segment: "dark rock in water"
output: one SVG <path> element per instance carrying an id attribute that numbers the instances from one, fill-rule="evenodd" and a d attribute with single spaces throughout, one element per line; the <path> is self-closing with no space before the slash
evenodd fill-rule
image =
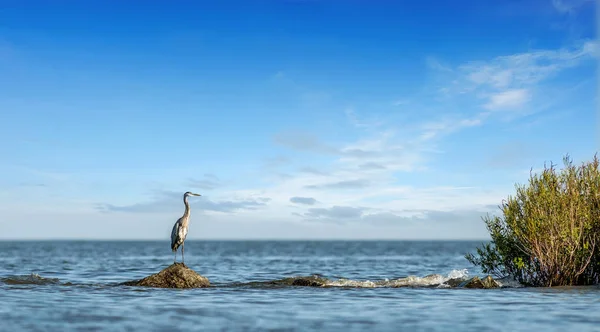
<path id="1" fill-rule="evenodd" d="M 459 287 L 464 280 L 460 278 L 454 278 L 447 280 L 444 284 L 449 286 L 450 287 Z"/>
<path id="2" fill-rule="evenodd" d="M 501 286 L 489 275 L 487 277 L 482 280 L 478 277 L 476 276 L 460 284 L 458 287 L 471 288 L 484 289 L 497 288 Z"/>
<path id="3" fill-rule="evenodd" d="M 301 286 L 312 287 L 321 287 L 326 285 L 327 279 L 316 276 L 308 276 L 304 277 L 293 277 L 275 281 L 271 282 L 272 284 L 281 285 Z"/>
<path id="4" fill-rule="evenodd" d="M 11 277 L 0 278 L 0 282 L 10 285 L 27 285 L 29 284 L 34 285 L 38 285 L 59 284 L 60 283 L 59 279 L 55 278 L 45 278 L 33 273 L 31 275 L 9 276 Z"/>
<path id="5" fill-rule="evenodd" d="M 325 283 L 321 280 L 316 278 L 299 278 L 294 280 L 293 279 L 292 285 L 295 286 L 302 286 L 315 287 L 319 287 L 324 286 Z"/>
<path id="6" fill-rule="evenodd" d="M 210 283 L 208 279 L 192 270 L 182 263 L 175 263 L 170 266 L 157 273 L 136 281 L 131 281 L 123 283 L 123 285 L 134 286 L 140 286 L 164 288 L 198 288 L 209 287 Z"/>

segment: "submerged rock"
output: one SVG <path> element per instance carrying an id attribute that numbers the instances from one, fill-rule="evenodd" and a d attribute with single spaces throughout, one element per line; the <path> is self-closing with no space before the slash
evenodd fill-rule
<path id="1" fill-rule="evenodd" d="M 140 280 L 131 281 L 123 283 L 123 285 L 134 286 L 156 287 L 161 288 L 201 288 L 210 286 L 209 280 L 205 277 L 188 268 L 184 263 L 175 263 L 170 266 L 155 274 L 149 276 Z"/>
<path id="2" fill-rule="evenodd" d="M 482 280 L 477 276 L 474 277 L 461 283 L 458 287 L 471 288 L 484 289 L 497 288 L 501 286 L 489 275 Z"/>
<path id="3" fill-rule="evenodd" d="M 453 288 L 455 287 L 459 287 L 464 280 L 460 278 L 452 278 L 443 283 L 446 285 Z"/>
<path id="4" fill-rule="evenodd" d="M 287 278 L 270 282 L 271 284 L 280 285 L 300 286 L 313 287 L 322 287 L 326 285 L 329 280 L 318 276 L 304 276 L 302 277 L 295 277 Z"/>
<path id="5" fill-rule="evenodd" d="M 325 285 L 325 284 L 326 283 L 321 280 L 316 278 L 300 278 L 293 280 L 293 281 L 291 285 L 296 286 L 320 287 L 321 287 Z"/>

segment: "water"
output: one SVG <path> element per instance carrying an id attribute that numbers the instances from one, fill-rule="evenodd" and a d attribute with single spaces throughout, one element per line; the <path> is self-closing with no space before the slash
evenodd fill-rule
<path id="1" fill-rule="evenodd" d="M 186 241 L 186 265 L 208 278 L 213 287 L 201 289 L 159 289 L 119 286 L 121 282 L 143 278 L 170 265 L 173 260 L 167 241 L 22 241 L 0 242 L 0 331 L 71 331 L 78 330 L 153 331 L 176 330 L 252 330 L 423 331 L 566 331 L 600 331 L 600 287 L 526 288 L 506 282 L 504 288 L 483 290 L 432 286 L 452 277 L 466 278 L 483 273 L 463 258 L 465 253 L 474 251 L 479 242 L 441 241 L 429 242 L 377 241 L 195 241 Z M 294 276 L 309 276 L 316 274 L 328 278 L 330 287 L 269 286 L 266 282 Z M 440 274 L 436 277 L 422 278 L 431 274 Z"/>

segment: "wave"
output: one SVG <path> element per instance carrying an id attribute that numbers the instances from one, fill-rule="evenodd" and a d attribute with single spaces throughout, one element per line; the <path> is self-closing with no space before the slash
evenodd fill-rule
<path id="1" fill-rule="evenodd" d="M 293 286 L 333 287 L 371 288 L 386 287 L 392 288 L 405 287 L 455 287 L 464 281 L 468 280 L 468 270 L 454 270 L 445 276 L 438 274 L 433 274 L 422 277 L 412 275 L 405 277 L 396 279 L 370 280 L 356 280 L 341 278 L 333 280 L 317 275 L 287 278 L 265 283 L 279 284 Z"/>
<path id="2" fill-rule="evenodd" d="M 224 284 L 216 287 L 239 287 L 262 288 L 300 286 L 309 287 L 334 287 L 357 288 L 399 288 L 403 287 L 424 288 L 452 288 L 465 287 L 466 283 L 472 280 L 466 269 L 461 270 L 453 270 L 446 275 L 436 274 L 432 274 L 421 277 L 412 275 L 405 277 L 394 279 L 372 280 L 357 280 L 342 278 L 333 279 L 327 278 L 317 274 L 313 275 L 291 277 L 270 281 L 240 283 Z M 520 283 L 507 280 L 494 280 L 499 288 L 514 287 L 521 287 Z"/>

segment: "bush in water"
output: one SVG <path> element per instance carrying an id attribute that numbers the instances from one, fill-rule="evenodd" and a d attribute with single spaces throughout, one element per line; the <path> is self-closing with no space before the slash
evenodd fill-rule
<path id="1" fill-rule="evenodd" d="M 485 244 L 477 250 L 477 256 L 470 253 L 465 256 L 470 262 L 481 267 L 484 272 L 500 277 L 510 276 L 524 285 L 535 286 L 554 286 L 599 284 L 600 278 L 600 173 L 597 155 L 592 160 L 575 167 L 567 155 L 564 159 L 565 167 L 558 173 L 554 165 L 546 166 L 539 176 L 531 171 L 528 185 L 516 185 L 516 196 L 509 196 L 500 207 L 503 216 L 487 216 L 483 218 L 492 239 L 491 243 Z"/>

